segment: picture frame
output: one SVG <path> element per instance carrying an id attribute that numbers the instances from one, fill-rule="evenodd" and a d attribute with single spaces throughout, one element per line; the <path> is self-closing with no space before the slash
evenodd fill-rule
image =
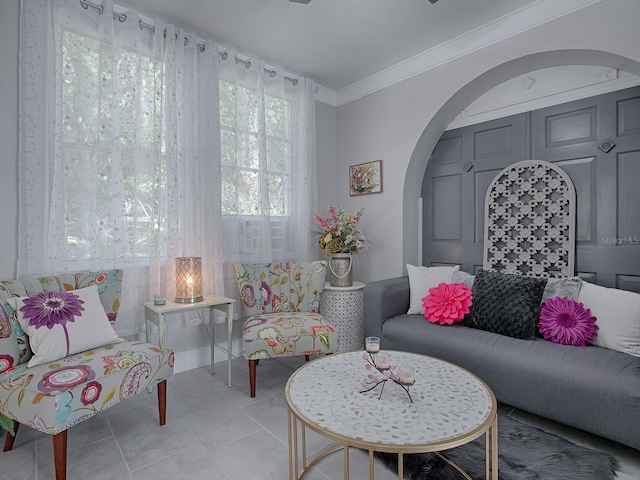
<path id="1" fill-rule="evenodd" d="M 350 196 L 356 196 L 382 192 L 382 160 L 375 161 L 349 166 L 349 182 Z"/>

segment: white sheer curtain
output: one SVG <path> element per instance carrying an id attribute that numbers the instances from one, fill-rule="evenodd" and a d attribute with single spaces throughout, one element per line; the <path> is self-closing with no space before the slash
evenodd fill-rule
<path id="1" fill-rule="evenodd" d="M 174 296 L 174 267 L 176 255 L 202 256 L 205 291 L 223 292 L 220 228 L 220 159 L 218 101 L 218 45 L 199 41 L 193 35 L 156 21 L 155 29 L 143 28 L 134 12 L 114 17 L 111 0 L 104 0 L 101 10 L 82 7 L 78 0 L 22 0 L 20 91 L 20 194 L 18 274 L 46 274 L 83 269 L 124 268 L 124 287 L 116 328 L 123 337 L 139 333 L 144 325 L 141 303 L 159 291 Z"/>
<path id="2" fill-rule="evenodd" d="M 225 284 L 227 295 L 238 298 L 232 263 L 240 262 L 305 261 L 310 260 L 310 249 L 313 243 L 311 220 L 316 204 L 315 177 L 315 85 L 311 79 L 289 77 L 279 68 L 265 66 L 264 62 L 243 57 L 236 52 L 228 51 L 226 58 L 220 65 L 221 104 L 222 184 L 222 211 Z"/>

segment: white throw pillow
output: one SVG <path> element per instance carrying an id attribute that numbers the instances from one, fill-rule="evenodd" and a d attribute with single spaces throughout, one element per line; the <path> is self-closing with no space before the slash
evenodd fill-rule
<path id="1" fill-rule="evenodd" d="M 578 297 L 578 301 L 583 303 L 586 308 L 590 309 L 592 315 L 596 317 L 596 323 L 598 329 L 594 344 L 598 346 L 618 351 L 640 357 L 640 294 L 628 291 L 612 288 L 608 288 L 583 281 Z"/>
<path id="2" fill-rule="evenodd" d="M 93 285 L 89 287 L 72 291 L 56 291 L 42 292 L 29 297 L 14 297 L 7 300 L 17 313 L 18 322 L 28 337 L 34 355 L 28 362 L 29 367 L 52 362 L 77 353 L 106 345 L 124 341 L 115 332 L 100 301 L 97 286 Z"/>
<path id="3" fill-rule="evenodd" d="M 430 267 L 418 266 L 407 264 L 410 288 L 410 305 L 407 314 L 424 314 L 424 307 L 421 300 L 428 295 L 430 288 L 436 287 L 441 283 L 453 283 L 453 274 L 460 269 L 459 265 L 451 267 L 445 266 Z"/>

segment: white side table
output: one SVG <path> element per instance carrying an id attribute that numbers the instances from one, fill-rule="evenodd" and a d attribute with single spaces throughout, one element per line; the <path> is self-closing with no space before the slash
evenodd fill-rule
<path id="1" fill-rule="evenodd" d="M 164 348 L 166 327 L 165 319 L 165 315 L 183 313 L 204 308 L 209 308 L 211 321 L 213 322 L 214 309 L 222 310 L 226 314 L 228 345 L 228 386 L 231 387 L 231 371 L 232 355 L 231 351 L 233 316 L 233 305 L 236 300 L 223 296 L 211 294 L 204 296 L 202 301 L 195 303 L 177 303 L 167 300 L 165 305 L 156 305 L 152 302 L 144 302 L 146 333 L 146 340 L 150 343 L 151 329 L 150 321 L 158 327 L 160 346 Z M 211 328 L 211 373 L 215 374 L 214 365 L 214 326 L 212 323 Z"/>
<path id="2" fill-rule="evenodd" d="M 337 328 L 339 335 L 339 341 L 338 352 L 342 352 L 360 350 L 364 348 L 364 335 L 363 316 L 364 296 L 363 291 L 366 284 L 359 282 L 353 282 L 352 287 L 336 287 L 332 286 L 327 282 L 322 293 L 320 303 L 320 312 L 331 324 Z"/>

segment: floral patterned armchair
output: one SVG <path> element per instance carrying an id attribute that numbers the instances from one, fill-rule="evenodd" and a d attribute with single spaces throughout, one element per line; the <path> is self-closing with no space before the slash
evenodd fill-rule
<path id="1" fill-rule="evenodd" d="M 302 355 L 308 360 L 310 354 L 331 354 L 338 348 L 338 332 L 319 312 L 320 296 L 324 288 L 327 265 L 325 261 L 304 263 L 234 264 L 234 268 L 244 313 L 249 316 L 243 321 L 243 356 L 249 361 L 250 390 L 251 397 L 255 397 L 256 367 L 260 359 Z"/>
<path id="2" fill-rule="evenodd" d="M 14 435 L 7 433 L 4 451 L 11 451 L 19 423 L 52 435 L 56 480 L 65 480 L 66 473 L 67 429 L 157 384 L 160 425 L 164 425 L 166 418 L 166 379 L 173 374 L 174 352 L 148 343 L 124 340 L 118 337 L 111 325 L 118 311 L 122 280 L 122 270 L 108 270 L 100 272 L 83 272 L 0 282 L 0 413 L 13 421 Z"/>

